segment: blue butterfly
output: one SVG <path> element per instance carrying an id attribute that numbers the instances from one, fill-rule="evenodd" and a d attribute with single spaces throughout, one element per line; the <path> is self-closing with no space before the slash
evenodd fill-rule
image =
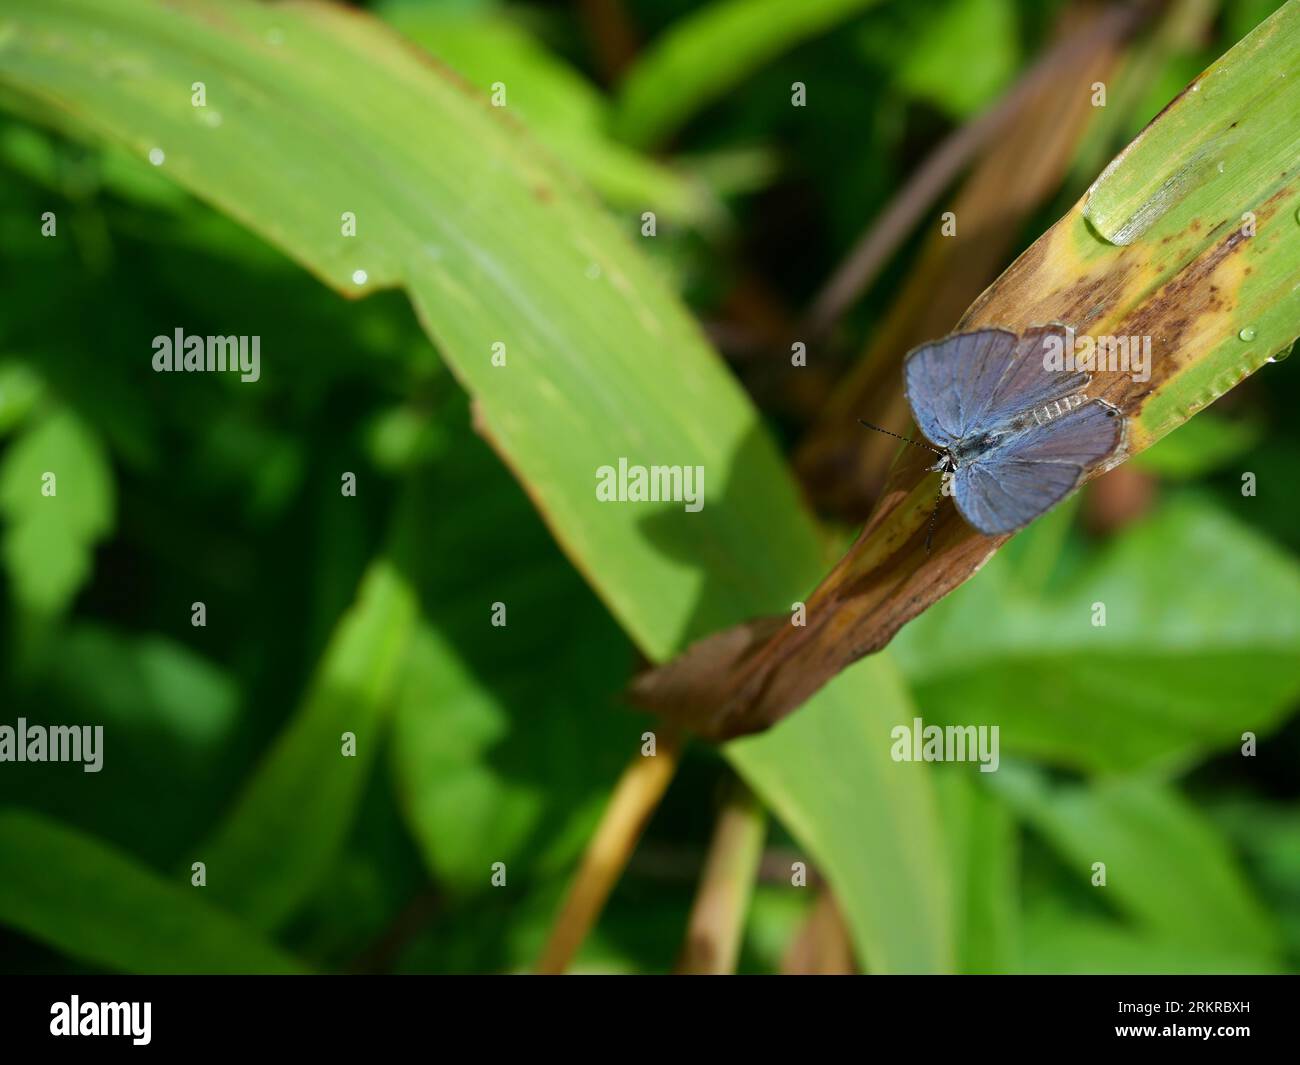
<path id="1" fill-rule="evenodd" d="M 906 395 L 918 427 L 940 459 L 931 467 L 951 479 L 951 491 L 960 514 L 975 528 L 988 536 L 1016 531 L 1055 505 L 1078 486 L 1086 473 L 1121 450 L 1126 425 L 1114 406 L 1083 394 L 1091 378 L 1087 372 L 1046 369 L 1044 355 L 1051 340 L 1067 342 L 1067 328 L 1055 323 L 1017 333 L 994 327 L 959 333 L 920 346 L 907 355 L 904 365 Z"/>

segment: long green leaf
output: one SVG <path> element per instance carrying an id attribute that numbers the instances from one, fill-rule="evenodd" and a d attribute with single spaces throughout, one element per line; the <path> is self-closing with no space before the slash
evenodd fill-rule
<path id="1" fill-rule="evenodd" d="M 1019 929 L 1018 842 L 1016 825 L 1008 807 L 981 784 L 979 771 L 971 765 L 957 765 L 936 773 L 946 843 L 951 857 L 958 968 L 962 973 L 1008 973 L 1015 968 Z"/>
<path id="2" fill-rule="evenodd" d="M 797 714 L 767 734 L 733 742 L 727 748 L 730 759 L 774 809 L 835 887 L 862 959 L 875 972 L 948 971 L 956 966 L 949 874 L 935 790 L 926 764 L 893 762 L 888 754 L 891 730 L 912 720 L 911 701 L 892 662 L 876 657 L 844 673 Z M 931 923 L 924 929 L 907 922 L 922 919 Z"/>
<path id="3" fill-rule="evenodd" d="M 273 928 L 289 916 L 328 870 L 347 834 L 379 746 L 381 729 L 414 624 L 414 598 L 402 577 L 381 561 L 368 570 L 355 605 L 342 619 L 324 654 L 306 701 L 255 773 L 235 807 L 210 842 L 196 850 L 197 859 L 206 862 L 209 888 L 215 898 L 259 927 Z M 355 753 L 344 754 L 343 733 L 353 734 Z"/>
<path id="4" fill-rule="evenodd" d="M 639 212 L 652 209 L 661 217 L 695 223 L 717 216 L 718 210 L 703 186 L 614 140 L 608 132 L 608 104 L 597 88 L 535 40 L 520 25 L 493 11 L 465 11 L 440 5 L 400 0 L 384 4 L 379 10 L 384 19 L 461 74 L 485 94 L 500 85 L 510 113 L 521 118 L 551 150 L 612 204 Z"/>
<path id="5" fill-rule="evenodd" d="M 1051 787 L 1033 770 L 1004 765 L 995 783 L 1024 819 L 1037 828 L 1066 861 L 1080 888 L 1095 891 L 1100 902 L 1130 916 L 1152 933 L 1176 943 L 1197 943 L 1206 950 L 1269 962 L 1279 953 L 1279 932 L 1242 873 L 1224 838 L 1185 799 L 1169 786 L 1143 778 L 1111 779 L 1088 786 Z M 1104 864 L 1105 882 L 1100 885 L 1098 863 Z"/>
<path id="6" fill-rule="evenodd" d="M 649 144 L 668 135 L 703 105 L 720 97 L 768 59 L 827 29 L 878 1 L 869 0 L 717 0 L 671 26 L 631 70 L 622 87 L 616 106 L 614 128 L 622 137 L 635 144 Z"/>
<path id="7" fill-rule="evenodd" d="M 209 904 L 205 888 L 190 886 L 188 873 L 169 883 L 112 848 L 45 817 L 23 811 L 0 811 L 0 921 L 75 957 L 93 964 L 131 973 L 293 973 L 304 968 L 239 921 Z"/>
<path id="8" fill-rule="evenodd" d="M 198 2 L 181 7 L 131 0 L 107 8 L 92 0 L 19 0 L 8 5 L 0 68 L 1 95 L 34 116 L 117 141 L 220 208 L 256 229 L 341 292 L 355 295 L 404 284 L 431 336 L 476 401 L 480 427 L 529 491 L 560 544 L 646 655 L 663 661 L 689 638 L 757 613 L 786 610 L 814 584 L 822 568 L 819 536 L 756 413 L 683 309 L 589 194 L 551 167 L 516 122 L 374 21 L 331 6 Z M 942 969 L 953 962 L 944 863 L 932 792 L 922 767 L 885 763 L 889 723 L 911 714 L 892 664 L 874 659 L 788 727 L 732 750 L 731 756 L 835 883 L 867 965 L 882 971 Z M 625 457 L 630 463 L 703 466 L 706 502 L 701 511 L 598 502 L 596 471 Z M 206 82 L 207 109 L 192 107 L 190 89 L 196 79 Z M 357 237 L 340 235 L 343 211 L 356 213 Z M 275 352 L 263 352 L 263 376 L 276 373 Z M 264 917 L 282 911 L 280 903 L 253 908 Z M 492 363 L 496 343 L 504 344 L 505 366 Z"/>

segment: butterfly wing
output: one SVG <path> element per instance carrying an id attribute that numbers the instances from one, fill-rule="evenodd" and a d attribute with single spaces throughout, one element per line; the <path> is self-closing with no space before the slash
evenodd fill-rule
<path id="1" fill-rule="evenodd" d="M 1047 356 L 1057 345 L 1062 353 L 1070 343 L 1070 334 L 1064 325 L 1053 324 L 1028 328 L 1018 337 L 1015 349 L 1005 363 L 1004 370 L 992 388 L 983 393 L 973 415 L 975 429 L 986 430 L 996 428 L 1018 415 L 1035 408 L 1044 406 L 1077 392 L 1088 384 L 1090 376 L 1087 372 L 1047 368 Z"/>
<path id="2" fill-rule="evenodd" d="M 905 359 L 905 375 L 907 398 L 920 431 L 935 445 L 949 448 L 965 437 L 998 428 L 1019 414 L 1073 394 L 1087 385 L 1090 376 L 1085 372 L 1048 369 L 1044 361 L 1053 344 L 1068 346 L 1068 332 L 1065 326 L 1056 323 L 1030 328 L 1020 335 L 997 328 L 958 333 L 915 349 Z"/>
<path id="3" fill-rule="evenodd" d="M 976 414 L 1001 379 L 1017 344 L 1016 334 L 1002 329 L 991 328 L 955 334 L 916 348 L 905 358 L 904 373 L 907 398 L 918 427 L 925 437 L 938 447 L 949 448 L 971 431 Z"/>
<path id="4" fill-rule="evenodd" d="M 1116 452 L 1124 440 L 1124 421 L 1113 409 L 1095 399 L 1044 425 L 1035 425 L 1008 438 L 953 474 L 955 505 L 970 524 L 988 536 L 1017 530 L 1055 505 L 1078 485 L 1085 472 Z"/>

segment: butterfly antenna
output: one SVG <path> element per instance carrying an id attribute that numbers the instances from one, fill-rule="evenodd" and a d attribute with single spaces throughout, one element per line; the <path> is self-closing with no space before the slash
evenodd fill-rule
<path id="1" fill-rule="evenodd" d="M 944 452 L 937 448 L 927 443 L 919 442 L 868 422 L 860 418 L 857 420 L 866 427 L 875 431 L 889 435 L 905 442 L 915 447 L 922 448 L 929 450 L 936 454 L 942 455 Z"/>

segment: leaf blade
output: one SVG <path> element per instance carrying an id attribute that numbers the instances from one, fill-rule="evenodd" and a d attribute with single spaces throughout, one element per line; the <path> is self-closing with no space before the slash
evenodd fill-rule
<path id="1" fill-rule="evenodd" d="M 613 120 L 615 130 L 631 143 L 643 145 L 662 139 L 684 122 L 691 113 L 719 96 L 770 57 L 874 4 L 877 0 L 803 0 L 799 4 L 778 0 L 717 0 L 670 27 L 630 71 L 621 88 Z"/>
<path id="2" fill-rule="evenodd" d="M 257 927 L 271 929 L 284 922 L 329 868 L 349 829 L 377 751 L 398 668 L 404 656 L 415 614 L 413 598 L 402 577 L 383 561 L 372 565 L 363 579 L 356 603 L 343 617 L 321 659 L 306 699 L 247 783 L 237 803 L 199 852 L 207 866 L 212 896 Z M 344 733 L 355 737 L 355 755 L 342 756 Z"/>
<path id="3" fill-rule="evenodd" d="M 0 812 L 0 851 L 5 857 L 6 872 L 0 879 L 0 920 L 75 957 L 129 973 L 299 973 L 305 968 L 232 917 L 201 900 L 203 890 L 164 881 L 123 854 L 71 828 L 40 815 L 13 809 Z"/>

